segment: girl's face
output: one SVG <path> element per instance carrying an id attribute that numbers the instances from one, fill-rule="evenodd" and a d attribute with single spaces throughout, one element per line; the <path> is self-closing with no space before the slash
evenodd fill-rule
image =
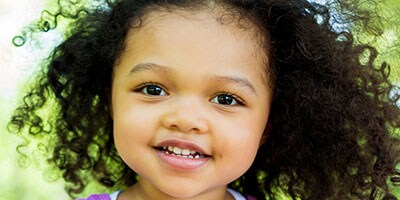
<path id="1" fill-rule="evenodd" d="M 149 199 L 183 198 L 212 199 L 223 199 L 226 194 L 226 185 L 241 176 L 251 165 L 262 140 L 270 109 L 272 90 L 267 83 L 265 71 L 267 60 L 256 39 L 255 31 L 238 28 L 234 24 L 222 25 L 208 12 L 197 13 L 150 13 L 140 29 L 134 29 L 127 36 L 126 47 L 114 69 L 112 88 L 112 114 L 114 122 L 115 145 L 122 158 L 130 168 L 140 175 L 139 183 L 121 194 L 121 198 L 125 196 L 136 195 Z"/>

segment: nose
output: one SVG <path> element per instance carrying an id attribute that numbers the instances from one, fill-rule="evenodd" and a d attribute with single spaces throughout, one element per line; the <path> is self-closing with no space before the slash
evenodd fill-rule
<path id="1" fill-rule="evenodd" d="M 209 126 L 208 122 L 206 118 L 206 109 L 203 102 L 199 101 L 194 98 L 180 98 L 170 104 L 168 110 L 163 117 L 162 121 L 162 125 L 166 128 L 170 130 L 177 131 L 184 133 L 205 133 L 209 131 Z"/>

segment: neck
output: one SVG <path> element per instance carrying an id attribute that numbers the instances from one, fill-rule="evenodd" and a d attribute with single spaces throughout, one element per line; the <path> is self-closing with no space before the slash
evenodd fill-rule
<path id="1" fill-rule="evenodd" d="M 233 196 L 227 191 L 226 187 L 222 187 L 217 189 L 212 190 L 203 192 L 199 194 L 193 196 L 187 197 L 178 198 L 180 197 L 174 197 L 163 192 L 155 188 L 149 184 L 143 183 L 143 181 L 140 181 L 119 194 L 118 200 L 149 200 L 153 199 L 174 200 L 206 200 L 210 199 L 221 200 L 234 200 Z"/>

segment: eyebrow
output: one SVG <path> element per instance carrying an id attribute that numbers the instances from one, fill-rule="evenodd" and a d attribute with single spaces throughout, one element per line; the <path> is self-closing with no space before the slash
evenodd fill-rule
<path id="1" fill-rule="evenodd" d="M 129 75 L 138 73 L 144 71 L 153 71 L 168 72 L 172 71 L 171 69 L 165 66 L 160 65 L 153 63 L 140 63 L 136 65 L 130 70 Z"/>
<path id="2" fill-rule="evenodd" d="M 128 75 L 135 74 L 140 72 L 151 71 L 157 71 L 165 73 L 168 73 L 174 70 L 166 66 L 160 65 L 153 63 L 140 63 L 136 65 L 130 70 L 130 71 Z M 218 82 L 222 82 L 238 84 L 241 86 L 246 87 L 252 91 L 253 93 L 257 94 L 255 89 L 254 87 L 248 79 L 244 77 L 232 76 L 217 76 L 212 78 Z"/>
<path id="3" fill-rule="evenodd" d="M 249 88 L 253 93 L 257 94 L 255 89 L 254 87 L 247 78 L 245 78 L 234 76 L 217 76 L 216 78 L 217 82 L 225 82 L 238 84 L 245 87 Z"/>

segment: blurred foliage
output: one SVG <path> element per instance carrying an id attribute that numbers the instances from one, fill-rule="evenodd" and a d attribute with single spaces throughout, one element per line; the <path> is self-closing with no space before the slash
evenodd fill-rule
<path id="1" fill-rule="evenodd" d="M 357 38 L 358 42 L 362 43 L 366 43 L 376 47 L 379 53 L 380 53 L 376 60 L 377 64 L 384 62 L 387 62 L 391 67 L 390 76 L 391 80 L 400 84 L 400 0 L 382 0 L 375 4 L 374 1 L 364 1 L 367 3 L 363 4 L 369 9 L 376 10 L 379 16 L 371 16 L 374 17 L 371 23 L 371 27 L 375 26 L 379 28 L 372 28 L 370 32 L 366 32 L 362 30 L 357 30 L 357 28 L 353 29 L 356 33 Z M 379 34 L 379 36 L 374 36 L 375 34 Z"/>
<path id="2" fill-rule="evenodd" d="M 38 58 L 43 58 L 49 51 L 49 47 L 54 46 L 48 44 L 57 41 L 56 32 L 52 33 L 52 37 L 40 38 L 41 42 L 46 41 L 45 44 L 38 45 L 34 43 L 28 44 L 20 48 L 16 48 L 12 47 L 12 37 L 28 29 L 26 29 L 12 31 L 18 27 L 29 27 L 29 23 L 34 23 L 40 15 L 40 13 L 30 13 L 42 8 L 42 4 L 48 3 L 45 6 L 54 0 L 18 0 L 16 1 L 0 0 L 0 21 L 2 29 L 0 39 L 7 38 L 6 41 L 1 40 L 0 51 L 0 154 L 0 200 L 38 200 L 49 199 L 66 200 L 70 198 L 65 194 L 61 180 L 57 180 L 55 174 L 51 173 L 43 173 L 46 169 L 46 161 L 43 159 L 38 159 L 40 151 L 35 151 L 39 154 L 32 155 L 30 160 L 21 157 L 17 152 L 17 146 L 24 142 L 23 138 L 8 133 L 7 128 L 7 124 L 10 119 L 11 114 L 23 92 L 22 87 L 27 79 L 35 70 L 36 64 L 40 62 Z M 35 50 L 40 48 L 40 52 Z M 11 8 L 16 10 L 7 10 Z"/>

